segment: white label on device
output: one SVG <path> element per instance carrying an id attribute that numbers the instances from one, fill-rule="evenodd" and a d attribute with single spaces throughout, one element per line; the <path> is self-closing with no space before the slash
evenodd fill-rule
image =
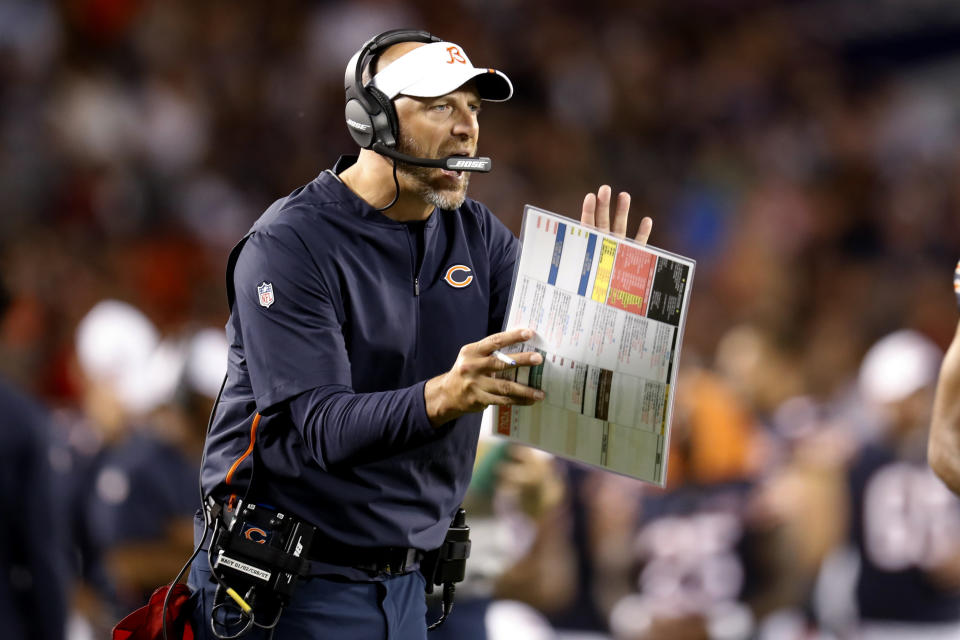
<path id="1" fill-rule="evenodd" d="M 217 562 L 218 566 L 225 566 L 265 581 L 269 581 L 271 577 L 271 573 L 242 562 L 224 555 L 221 553 Z"/>

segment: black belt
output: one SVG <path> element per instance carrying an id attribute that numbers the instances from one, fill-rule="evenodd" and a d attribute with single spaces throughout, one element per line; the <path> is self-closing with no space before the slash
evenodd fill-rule
<path id="1" fill-rule="evenodd" d="M 315 538 L 305 556 L 313 561 L 339 566 L 350 567 L 373 573 L 402 574 L 415 570 L 423 556 L 423 552 L 417 548 L 397 547 L 356 547 Z"/>
<path id="2" fill-rule="evenodd" d="M 371 573 L 401 574 L 408 573 L 416 569 L 425 555 L 420 549 L 405 547 L 357 547 L 322 538 L 317 531 L 304 557 L 312 561 L 337 566 L 354 568 Z M 218 518 L 223 510 L 222 504 L 211 501 L 215 508 L 214 518 Z"/>

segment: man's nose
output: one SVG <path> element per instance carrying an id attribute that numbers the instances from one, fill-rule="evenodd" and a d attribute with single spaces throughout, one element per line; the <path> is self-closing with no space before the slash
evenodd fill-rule
<path id="1" fill-rule="evenodd" d="M 477 114 L 471 110 L 466 109 L 464 110 L 458 110 L 454 124 L 451 131 L 453 135 L 458 136 L 466 137 L 470 139 L 478 137 L 479 126 Z"/>

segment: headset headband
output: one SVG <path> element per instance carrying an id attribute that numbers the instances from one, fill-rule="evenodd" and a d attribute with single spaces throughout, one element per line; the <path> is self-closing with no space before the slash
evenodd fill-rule
<path id="1" fill-rule="evenodd" d="M 442 41 L 441 39 L 423 30 L 407 29 L 396 29 L 384 32 L 375 36 L 366 42 L 355 56 L 356 60 L 352 70 L 348 68 L 345 80 L 345 87 L 348 92 L 347 99 L 354 98 L 358 99 L 369 113 L 378 113 L 381 109 L 377 101 L 373 99 L 362 81 L 362 74 L 368 57 L 373 59 L 381 52 L 392 45 L 404 42 L 420 42 L 429 43 Z"/>

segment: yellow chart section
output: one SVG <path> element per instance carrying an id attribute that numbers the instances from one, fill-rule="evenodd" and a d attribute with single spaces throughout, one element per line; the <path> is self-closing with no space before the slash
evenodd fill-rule
<path id="1" fill-rule="evenodd" d="M 592 296 L 593 300 L 600 303 L 605 303 L 615 259 L 617 247 L 617 243 L 611 239 L 605 238 L 602 243 L 599 261 Z"/>

